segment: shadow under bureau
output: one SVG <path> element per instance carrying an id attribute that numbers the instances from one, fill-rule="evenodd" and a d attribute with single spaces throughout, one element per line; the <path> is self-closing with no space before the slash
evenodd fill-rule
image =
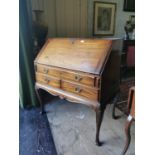
<path id="1" fill-rule="evenodd" d="M 120 40 L 100 39 L 86 39 L 52 38 L 47 40 L 47 41 L 37 56 L 34 62 L 35 70 L 36 81 L 35 86 L 37 95 L 41 105 L 42 113 L 44 113 L 44 107 L 39 93 L 39 89 L 42 89 L 53 95 L 58 96 L 62 99 L 65 99 L 69 101 L 84 104 L 94 109 L 96 113 L 96 144 L 101 146 L 101 142 L 99 140 L 99 133 L 104 111 L 108 102 L 115 94 L 119 88 L 119 70 L 120 66 L 119 45 Z"/>

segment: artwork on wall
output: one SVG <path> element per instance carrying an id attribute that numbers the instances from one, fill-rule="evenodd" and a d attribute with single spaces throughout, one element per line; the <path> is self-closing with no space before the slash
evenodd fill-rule
<path id="1" fill-rule="evenodd" d="M 96 35 L 100 35 L 105 36 L 110 35 L 114 35 L 115 25 L 115 21 L 116 7 L 116 3 L 110 3 L 98 2 L 94 2 L 94 21 L 93 34 Z"/>

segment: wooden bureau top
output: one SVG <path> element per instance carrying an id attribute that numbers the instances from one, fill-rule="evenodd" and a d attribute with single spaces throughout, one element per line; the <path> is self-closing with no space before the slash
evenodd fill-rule
<path id="1" fill-rule="evenodd" d="M 37 63 L 50 66 L 63 68 L 78 71 L 90 73 L 95 74 L 100 74 L 101 71 L 110 53 L 112 45 L 112 40 L 94 39 L 75 39 L 55 38 L 53 39 L 48 39 L 35 60 L 35 63 Z"/>

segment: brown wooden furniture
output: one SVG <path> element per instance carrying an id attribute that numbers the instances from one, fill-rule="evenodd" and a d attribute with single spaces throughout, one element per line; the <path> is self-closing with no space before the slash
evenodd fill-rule
<path id="1" fill-rule="evenodd" d="M 59 96 L 62 99 L 66 99 L 72 102 L 81 103 L 93 108 L 96 112 L 96 141 L 97 145 L 101 145 L 99 138 L 99 133 L 103 115 L 107 103 L 113 96 L 117 91 L 119 87 L 119 78 L 120 59 L 118 47 L 118 40 L 88 39 L 68 39 L 62 38 L 56 39 L 48 39 L 46 43 L 41 50 L 34 62 L 36 75 L 36 82 L 35 86 L 36 90 L 42 109 L 42 114 L 44 111 L 44 106 L 43 106 L 39 92 L 39 89 L 43 89 L 53 95 Z"/>
<path id="2" fill-rule="evenodd" d="M 125 155 L 126 151 L 127 153 L 128 146 L 129 148 L 131 138 L 130 133 L 130 128 L 132 123 L 135 119 L 135 87 L 131 87 L 133 88 L 130 88 L 128 100 L 128 109 L 129 113 L 128 117 L 126 121 L 125 129 L 126 139 L 126 143 L 124 148 L 123 151 L 122 155 Z"/>
<path id="3" fill-rule="evenodd" d="M 124 78 L 134 76 L 135 72 L 134 74 L 135 70 L 135 40 L 123 40 L 123 46 L 121 54 L 121 71 L 120 69 L 121 73 L 121 81 Z M 130 76 L 129 74 L 130 72 Z"/>
<path id="4" fill-rule="evenodd" d="M 129 112 L 128 108 L 127 103 L 128 105 L 128 95 L 130 88 L 134 86 L 135 84 L 135 78 L 127 78 L 129 79 L 125 79 L 121 81 L 119 88 L 119 90 L 115 97 L 113 101 L 113 106 L 112 115 L 113 119 L 117 119 L 120 118 L 120 117 L 125 114 L 128 115 L 128 110 Z M 120 109 L 118 110 L 122 112 L 121 116 L 120 114 L 118 116 L 116 113 L 116 109 Z"/>

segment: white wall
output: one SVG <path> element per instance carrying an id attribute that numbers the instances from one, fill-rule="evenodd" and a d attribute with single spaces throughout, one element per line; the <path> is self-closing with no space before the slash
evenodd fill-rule
<path id="1" fill-rule="evenodd" d="M 127 12 L 123 11 L 123 8 L 124 0 L 98 0 L 97 1 L 106 2 L 111 2 L 116 3 L 117 7 L 116 5 L 116 13 L 115 28 L 115 32 L 114 36 L 109 36 L 112 37 L 122 37 L 120 38 L 124 37 L 125 33 L 124 28 L 124 26 L 126 22 L 129 18 L 130 15 L 135 15 L 135 13 L 133 12 Z M 94 2 L 95 0 L 88 0 L 88 27 L 89 37 L 92 37 L 93 35 L 93 23 L 94 7 Z"/>

